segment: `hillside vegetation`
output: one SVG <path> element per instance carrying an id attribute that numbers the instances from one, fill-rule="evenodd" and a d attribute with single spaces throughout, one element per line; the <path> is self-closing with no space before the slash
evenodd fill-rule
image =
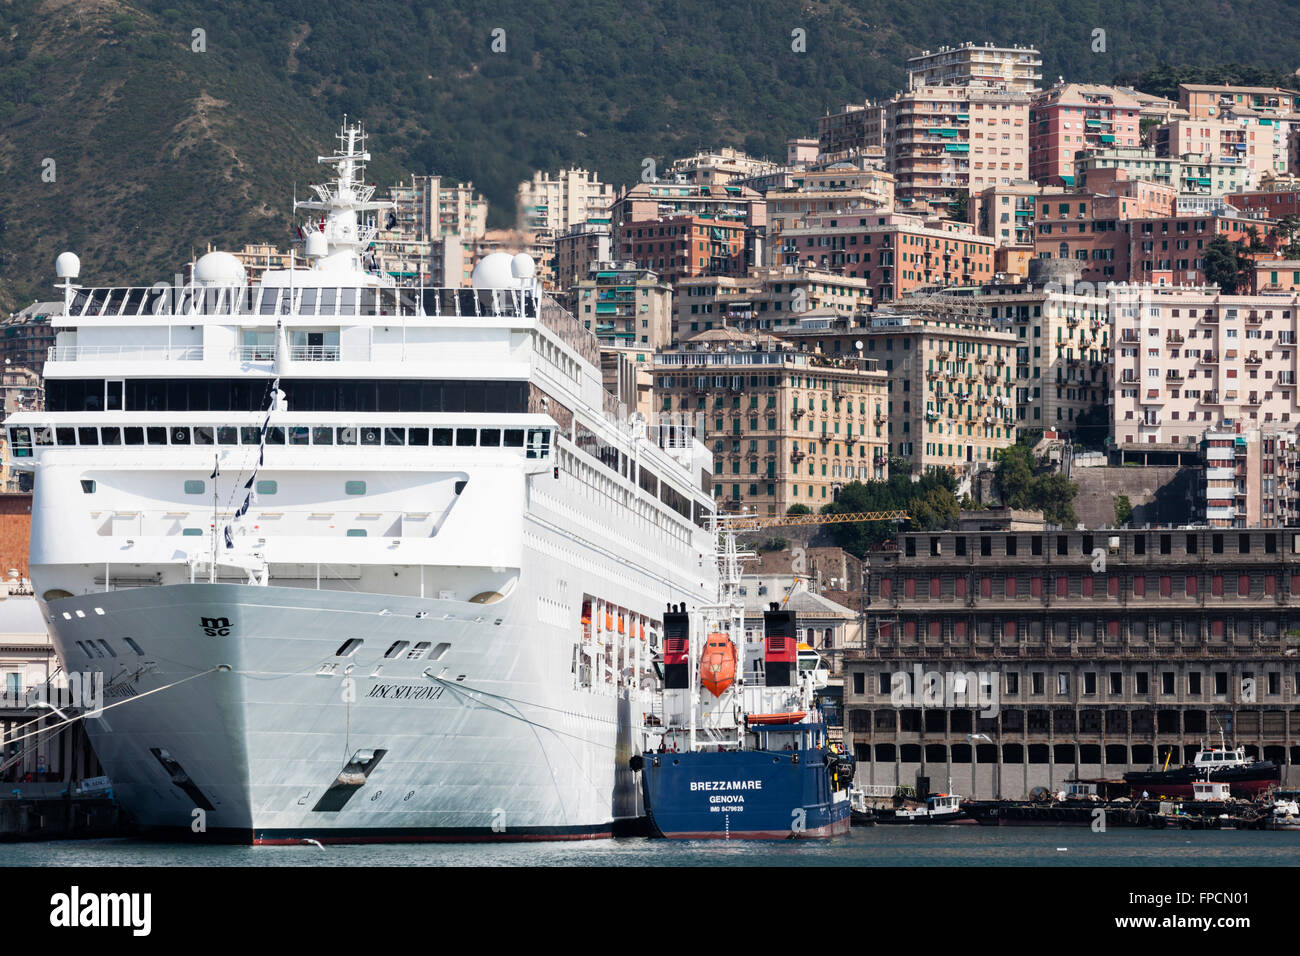
<path id="1" fill-rule="evenodd" d="M 1285 0 L 1260 0 L 1247 8 L 1205 0 L 1164 0 L 1142 5 L 1116 0 L 1008 4 L 991 0 L 939 0 L 902 4 L 862 0 L 720 3 L 710 0 L 556 2 L 541 0 L 412 5 L 391 0 L 285 0 L 235 3 L 180 0 L 4 0 L 0 5 L 0 197 L 0 307 L 13 308 L 50 293 L 52 258 L 63 247 L 81 253 L 86 281 L 149 283 L 168 276 L 206 242 L 288 241 L 291 192 L 319 175 L 314 156 L 329 149 L 343 113 L 362 119 L 374 136 L 370 177 L 382 184 L 418 171 L 471 180 L 490 199 L 492 225 L 511 223 L 515 184 L 536 169 L 582 164 L 615 184 L 633 181 L 648 156 L 662 169 L 671 158 L 704 146 L 731 145 L 779 158 L 786 137 L 814 133 L 816 116 L 847 101 L 886 96 L 903 84 L 905 58 L 925 48 L 962 42 L 1033 43 L 1043 51 L 1045 77 L 1097 81 L 1136 76 L 1170 62 L 1196 68 L 1247 62 L 1263 76 L 1290 76 L 1300 29 Z M 1096 29 L 1105 29 L 1106 52 L 1093 52 Z M 794 52 L 794 30 L 805 31 L 806 52 Z"/>

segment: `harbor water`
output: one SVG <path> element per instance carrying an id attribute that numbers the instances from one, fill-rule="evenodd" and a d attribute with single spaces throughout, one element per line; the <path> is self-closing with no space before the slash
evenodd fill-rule
<path id="1" fill-rule="evenodd" d="M 344 846 L 245 847 L 155 843 L 125 838 L 0 845 L 0 866 L 602 866 L 940 866 L 945 867 L 1032 866 L 1181 866 L 1293 866 L 1300 850 L 1300 832 L 1234 831 L 1185 832 L 1117 829 L 1101 833 L 1078 827 L 1007 828 L 968 826 L 854 828 L 849 834 L 827 840 L 785 841 L 670 841 L 642 838 L 564 842 L 480 844 L 411 844 Z"/>

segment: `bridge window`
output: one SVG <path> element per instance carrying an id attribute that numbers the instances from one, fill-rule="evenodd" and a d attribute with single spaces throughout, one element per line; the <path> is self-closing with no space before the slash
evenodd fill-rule
<path id="1" fill-rule="evenodd" d="M 260 495 L 275 495 L 278 491 L 278 482 L 274 480 L 260 480 L 256 482 L 256 492 Z"/>
<path id="2" fill-rule="evenodd" d="M 184 490 L 186 495 L 202 495 L 205 491 L 205 482 L 201 480 L 187 480 L 184 484 Z"/>
<path id="3" fill-rule="evenodd" d="M 347 481 L 345 485 L 345 494 L 352 496 L 366 495 L 366 481 L 354 480 L 352 481 Z"/>

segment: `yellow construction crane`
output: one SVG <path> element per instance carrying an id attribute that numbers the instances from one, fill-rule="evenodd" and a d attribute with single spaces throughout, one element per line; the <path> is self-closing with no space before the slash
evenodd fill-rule
<path id="1" fill-rule="evenodd" d="M 902 521 L 909 520 L 908 512 L 901 510 L 858 513 L 789 515 L 781 517 L 735 516 L 730 518 L 728 526 L 737 531 L 746 531 L 782 527 L 885 521 Z"/>

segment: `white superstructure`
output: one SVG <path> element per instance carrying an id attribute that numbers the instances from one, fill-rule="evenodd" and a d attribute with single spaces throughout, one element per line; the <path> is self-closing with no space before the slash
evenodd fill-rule
<path id="1" fill-rule="evenodd" d="M 333 180 L 306 203 L 300 267 L 270 272 L 251 287 L 234 257 L 210 252 L 176 288 L 81 288 L 76 257 L 65 253 L 57 263 L 66 305 L 46 368 L 46 411 L 8 418 L 12 463 L 35 472 L 30 567 L 35 589 L 68 671 L 102 671 L 107 708 L 87 728 L 120 799 L 144 826 L 184 828 L 256 842 L 603 835 L 641 810 L 628 766 L 658 682 L 654 666 L 665 604 L 716 598 L 710 456 L 689 430 L 631 422 L 603 388 L 595 339 L 537 289 L 528 257 L 489 256 L 475 269 L 474 289 L 403 288 L 369 270 L 367 248 L 384 208 L 360 180 L 367 155 L 359 128 L 344 125 Z"/>

